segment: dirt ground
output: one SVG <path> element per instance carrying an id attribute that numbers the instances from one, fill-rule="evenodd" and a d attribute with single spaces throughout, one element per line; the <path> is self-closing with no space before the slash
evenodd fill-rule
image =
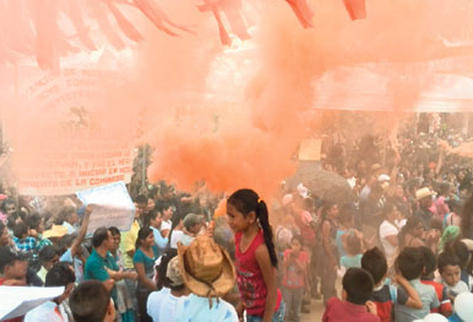
<path id="1" fill-rule="evenodd" d="M 311 307 L 311 312 L 309 313 L 301 313 L 301 322 L 310 322 L 321 321 L 322 316 L 323 314 L 324 308 L 322 300 L 313 300 L 312 299 L 310 309 Z"/>

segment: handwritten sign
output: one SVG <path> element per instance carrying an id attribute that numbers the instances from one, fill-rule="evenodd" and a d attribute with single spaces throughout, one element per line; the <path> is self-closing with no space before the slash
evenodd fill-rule
<path id="1" fill-rule="evenodd" d="M 18 108 L 14 118 L 6 123 L 5 132 L 13 151 L 11 158 L 17 186 L 20 194 L 31 195 L 61 195 L 72 194 L 77 191 L 119 181 L 130 182 L 133 173 L 134 145 L 135 121 L 124 122 L 123 119 L 113 114 L 113 106 L 108 100 L 106 94 L 119 87 L 121 77 L 115 72 L 84 69 L 64 69 L 58 75 L 35 70 L 19 70 L 19 77 L 23 79 L 16 98 Z M 16 129 L 22 128 L 21 133 Z"/>
<path id="2" fill-rule="evenodd" d="M 64 287 L 22 287 L 0 286 L 0 297 L 2 300 L 2 305 L 0 305 L 0 321 L 25 315 L 29 311 L 46 302 L 61 295 L 64 291 Z"/>
<path id="3" fill-rule="evenodd" d="M 87 232 L 92 233 L 98 228 L 103 226 L 108 227 L 113 225 L 122 231 L 128 231 L 130 228 L 134 218 L 135 212 L 135 208 L 132 200 L 127 190 L 124 181 L 80 191 L 76 193 L 78 197 L 85 205 L 92 204 L 96 205 L 96 206 L 90 216 L 90 220 Z"/>

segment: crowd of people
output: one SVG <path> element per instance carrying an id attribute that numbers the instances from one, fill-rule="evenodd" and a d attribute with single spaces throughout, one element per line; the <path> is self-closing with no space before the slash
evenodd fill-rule
<path id="1" fill-rule="evenodd" d="M 335 136 L 324 139 L 321 167 L 345 178 L 353 196 L 350 202 L 317 195 L 300 182 L 296 186 L 282 185 L 279 197 L 265 201 L 253 190 L 241 189 L 228 196 L 209 194 L 200 183 L 193 194 L 180 192 L 163 182 L 134 197 L 135 215 L 129 231 L 121 231 L 112 225 L 98 228 L 91 235 L 87 234 L 91 214 L 98 205 L 84 205 L 73 196 L 44 199 L 3 194 L 0 218 L 0 286 L 64 286 L 63 294 L 10 321 L 229 321 L 300 321 L 301 313 L 311 311 L 310 301 L 320 299 L 325 305 L 322 321 L 412 321 L 430 319 L 457 321 L 473 321 L 473 194 L 473 186 L 469 160 L 450 154 L 449 145 L 459 144 L 460 137 L 438 131 L 416 133 L 400 131 L 397 138 L 398 144 L 368 137 L 352 142 Z"/>

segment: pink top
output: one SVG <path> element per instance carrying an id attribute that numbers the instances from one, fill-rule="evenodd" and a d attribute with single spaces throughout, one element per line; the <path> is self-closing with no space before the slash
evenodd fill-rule
<path id="1" fill-rule="evenodd" d="M 305 284 L 305 278 L 306 270 L 301 270 L 299 266 L 295 263 L 296 259 L 291 257 L 292 249 L 287 249 L 284 253 L 284 261 L 287 262 L 287 268 L 283 275 L 282 285 L 288 288 L 294 289 L 297 288 L 304 288 Z M 309 263 L 309 259 L 308 254 L 304 251 L 300 251 L 297 260 L 304 265 L 302 266 L 307 267 Z"/>
<path id="2" fill-rule="evenodd" d="M 241 231 L 235 234 L 235 248 L 237 277 L 237 281 L 243 303 L 247 311 L 247 315 L 263 316 L 265 307 L 267 292 L 267 288 L 262 273 L 255 256 L 255 251 L 260 245 L 264 243 L 263 231 L 261 229 L 253 240 L 248 248 L 245 252 L 241 252 L 240 245 L 242 235 Z M 276 305 L 275 312 L 279 309 L 281 298 L 281 294 L 278 288 L 277 304 Z"/>

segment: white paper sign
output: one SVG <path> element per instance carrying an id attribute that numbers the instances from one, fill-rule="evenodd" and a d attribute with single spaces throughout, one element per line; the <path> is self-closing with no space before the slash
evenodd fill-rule
<path id="1" fill-rule="evenodd" d="M 24 315 L 31 310 L 44 303 L 61 295 L 64 291 L 64 287 L 22 287 L 0 286 L 0 297 L 1 301 L 0 308 L 0 322 L 6 319 L 10 319 Z"/>
<path id="2" fill-rule="evenodd" d="M 117 227 L 120 231 L 128 231 L 130 228 L 134 218 L 135 212 L 135 206 L 127 190 L 124 182 L 119 182 L 111 184 L 81 191 L 76 193 L 78 197 L 85 205 L 92 204 L 96 205 L 96 206 L 91 214 L 87 232 L 92 233 L 98 228 L 103 226 L 108 227 L 113 226 Z"/>

